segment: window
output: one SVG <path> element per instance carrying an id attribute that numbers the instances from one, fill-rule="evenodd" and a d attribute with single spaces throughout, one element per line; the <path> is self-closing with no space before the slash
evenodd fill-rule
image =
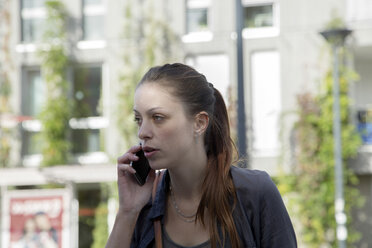
<path id="1" fill-rule="evenodd" d="M 223 54 L 214 54 L 212 55 L 204 55 L 190 56 L 185 60 L 186 64 L 192 66 L 200 72 L 204 74 L 209 82 L 213 84 L 216 89 L 218 89 L 224 98 L 227 105 L 228 101 L 228 90 L 230 79 L 229 80 L 230 74 L 229 69 L 229 59 L 227 55 Z"/>
<path id="2" fill-rule="evenodd" d="M 26 68 L 23 73 L 22 96 L 22 111 L 23 115 L 35 117 L 41 112 L 42 106 L 45 101 L 45 95 L 46 91 L 44 83 L 41 76 L 40 70 L 35 68 Z"/>
<path id="3" fill-rule="evenodd" d="M 85 40 L 102 40 L 104 37 L 104 16 L 105 8 L 104 10 L 103 0 L 83 0 L 83 18 L 82 23 L 83 35 L 82 39 Z"/>
<path id="4" fill-rule="evenodd" d="M 21 132 L 22 138 L 21 150 L 22 160 L 22 165 L 26 167 L 37 167 L 41 164 L 42 160 L 42 150 L 41 150 L 43 145 L 42 143 L 43 141 L 41 137 L 38 132 L 31 130 L 26 129 L 23 124 L 28 122 L 22 122 L 22 126 L 23 128 Z"/>
<path id="5" fill-rule="evenodd" d="M 81 154 L 100 151 L 101 150 L 100 143 L 100 130 L 98 129 L 74 129 L 72 132 L 72 152 L 75 154 Z"/>
<path id="6" fill-rule="evenodd" d="M 28 43 L 32 43 L 40 41 L 42 37 L 43 33 L 43 24 L 46 17 L 46 13 L 44 5 L 45 0 L 21 0 L 21 38 L 22 42 Z"/>
<path id="7" fill-rule="evenodd" d="M 187 33 L 208 31 L 208 11 L 209 1 L 201 0 L 189 0 L 187 1 L 186 22 L 186 31 Z"/>
<path id="8" fill-rule="evenodd" d="M 207 9 L 205 8 L 196 9 L 190 8 L 187 12 L 187 33 L 203 31 L 207 30 L 208 26 L 207 17 Z"/>
<path id="9" fill-rule="evenodd" d="M 21 104 L 22 108 L 22 114 L 33 119 L 27 120 L 23 121 L 21 126 L 22 142 L 21 152 L 24 166 L 38 166 L 42 160 L 41 153 L 42 141 L 38 135 L 41 129 L 41 125 L 39 121 L 35 119 L 39 114 L 42 110 L 42 107 L 45 101 L 46 88 L 41 76 L 40 69 L 35 67 L 29 68 L 23 68 L 22 75 L 22 100 Z"/>
<path id="10" fill-rule="evenodd" d="M 100 116 L 99 103 L 101 94 L 102 80 L 102 69 L 101 65 L 88 65 L 84 66 L 78 66 L 72 69 L 73 75 L 72 80 L 73 82 L 71 86 L 74 100 L 73 117 L 69 122 L 71 129 L 71 151 L 74 155 L 75 160 L 71 161 L 84 164 L 89 163 L 102 163 L 107 162 L 107 157 L 102 151 L 102 134 L 101 130 L 107 127 L 108 122 L 105 118 Z M 41 149 L 42 140 L 38 134 L 42 129 L 42 124 L 36 119 L 38 115 L 42 110 L 43 104 L 45 103 L 46 87 L 41 75 L 39 68 L 33 67 L 23 68 L 22 77 L 22 115 L 33 117 L 32 119 L 23 121 L 21 126 L 22 134 L 22 157 L 24 166 L 39 166 L 42 160 Z"/>
<path id="11" fill-rule="evenodd" d="M 74 68 L 74 85 L 73 89 L 75 106 L 73 114 L 74 118 L 70 120 L 70 125 L 72 129 L 72 145 L 73 143 L 72 152 L 75 154 L 81 154 L 101 151 L 100 133 L 100 129 L 106 127 L 107 123 L 100 115 L 99 106 L 99 102 L 101 94 L 102 80 L 102 69 L 100 65 L 93 65 L 91 66 L 83 66 Z"/>
<path id="12" fill-rule="evenodd" d="M 186 34 L 182 38 L 183 42 L 187 43 L 190 42 L 204 42 L 212 40 L 213 34 L 210 32 L 208 10 L 210 4 L 210 0 L 186 0 Z"/>
<path id="13" fill-rule="evenodd" d="M 278 3 L 268 3 L 264 2 L 260 4 L 252 4 L 247 1 L 243 2 L 244 11 L 243 16 L 244 14 L 244 27 L 243 36 L 246 38 L 255 38 L 271 36 L 275 36 L 279 34 L 279 28 L 278 7 Z"/>
<path id="14" fill-rule="evenodd" d="M 273 27 L 273 4 L 267 4 L 269 5 L 253 6 L 249 6 L 244 8 L 244 27 L 249 28 Z"/>
<path id="15" fill-rule="evenodd" d="M 358 128 L 359 133 L 362 139 L 365 151 L 371 150 L 372 146 L 372 99 L 371 95 L 372 89 L 372 57 L 370 52 L 372 47 L 370 46 L 366 46 L 362 47 L 360 46 L 355 49 L 354 56 L 353 66 L 360 76 L 360 80 L 358 80 L 358 83 L 353 84 L 351 92 L 354 103 L 353 104 L 355 108 L 355 114 L 357 118 L 355 124 Z"/>
<path id="16" fill-rule="evenodd" d="M 25 8 L 37 8 L 44 7 L 45 0 L 22 0 L 22 6 Z"/>
<path id="17" fill-rule="evenodd" d="M 253 151 L 255 156 L 263 156 L 268 157 L 277 155 L 279 151 L 279 121 L 281 110 L 281 97 L 280 74 L 280 68 L 279 53 L 276 51 L 266 51 L 262 52 L 256 52 L 251 55 L 251 72 L 252 94 L 253 146 Z"/>
<path id="18" fill-rule="evenodd" d="M 372 108 L 364 110 L 359 110 L 357 114 L 358 123 L 357 124 L 358 131 L 362 139 L 363 144 L 366 145 L 372 145 Z"/>
<path id="19" fill-rule="evenodd" d="M 25 130 L 23 130 L 22 145 L 22 154 L 25 156 L 32 157 L 30 156 L 41 154 L 41 145 L 40 145 L 42 141 L 41 140 L 39 135 L 38 137 L 38 132 L 34 132 Z"/>
<path id="20" fill-rule="evenodd" d="M 77 108 L 75 110 L 74 117 L 81 118 L 100 115 L 98 110 L 100 94 L 101 94 L 101 87 L 102 75 L 101 66 L 92 66 L 90 67 L 78 67 L 74 69 L 74 97 Z"/>

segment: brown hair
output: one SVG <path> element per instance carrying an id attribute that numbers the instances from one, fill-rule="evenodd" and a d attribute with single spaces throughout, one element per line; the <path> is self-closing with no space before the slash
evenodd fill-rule
<path id="1" fill-rule="evenodd" d="M 229 122 L 227 110 L 223 98 L 218 90 L 214 88 L 212 84 L 207 82 L 206 77 L 187 65 L 176 63 L 151 68 L 143 77 L 139 84 L 156 82 L 170 88 L 172 93 L 181 100 L 184 104 L 186 111 L 192 116 L 202 111 L 206 111 L 209 114 L 210 120 L 205 136 L 205 145 L 208 158 L 207 171 L 202 187 L 202 197 L 197 212 L 197 218 L 204 226 L 208 225 L 210 231 L 211 246 L 214 248 L 219 244 L 222 248 L 228 237 L 232 247 L 239 247 L 240 241 L 234 222 L 232 215 L 233 206 L 231 200 L 236 201 L 235 190 L 233 182 L 229 172 L 235 147 L 231 138 Z M 210 217 L 208 223 L 204 223 L 205 210 L 207 210 Z M 218 224 L 221 226 L 222 238 L 220 238 Z"/>

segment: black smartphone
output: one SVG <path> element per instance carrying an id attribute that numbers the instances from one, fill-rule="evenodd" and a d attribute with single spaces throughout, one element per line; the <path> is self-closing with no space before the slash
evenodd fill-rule
<path id="1" fill-rule="evenodd" d="M 131 162 L 131 166 L 136 170 L 136 173 L 134 175 L 139 185 L 144 185 L 146 181 L 146 179 L 151 169 L 151 168 L 147 159 L 144 155 L 144 154 L 143 150 L 139 150 L 141 151 L 136 152 L 136 156 L 140 157 L 139 158 L 139 160 Z"/>

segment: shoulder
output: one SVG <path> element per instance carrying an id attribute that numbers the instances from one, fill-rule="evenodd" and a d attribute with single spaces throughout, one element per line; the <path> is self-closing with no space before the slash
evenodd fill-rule
<path id="1" fill-rule="evenodd" d="M 297 247 L 295 233 L 287 211 L 281 196 L 276 186 L 269 175 L 265 171 L 244 169 L 232 166 L 230 171 L 232 176 L 236 191 L 236 195 L 238 199 L 238 204 L 247 215 L 252 226 L 253 232 L 257 242 L 260 244 L 260 247 Z"/>
<path id="2" fill-rule="evenodd" d="M 233 177 L 239 177 L 251 180 L 256 180 L 254 179 L 265 177 L 269 177 L 268 173 L 264 171 L 258 170 L 254 170 L 250 169 L 242 168 L 235 166 L 231 166 L 230 170 Z"/>
<path id="3" fill-rule="evenodd" d="M 251 208 L 254 212 L 262 214 L 262 211 L 268 208 L 272 209 L 275 212 L 283 207 L 283 203 L 282 198 L 276 186 L 271 178 L 267 172 L 258 170 L 253 170 L 235 167 L 236 166 L 231 166 L 231 176 L 232 176 L 236 192 L 238 199 L 247 207 Z"/>
<path id="4" fill-rule="evenodd" d="M 264 171 L 258 170 L 253 170 L 241 168 L 234 166 L 232 166 L 230 171 L 236 190 L 240 191 L 244 191 L 248 190 L 251 193 L 260 194 L 268 192 L 266 191 L 276 190 L 276 187 L 268 173 Z"/>

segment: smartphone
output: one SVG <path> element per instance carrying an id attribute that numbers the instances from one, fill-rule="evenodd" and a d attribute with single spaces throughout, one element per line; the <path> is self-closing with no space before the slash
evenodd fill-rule
<path id="1" fill-rule="evenodd" d="M 136 173 L 134 175 L 139 185 L 144 185 L 146 181 L 146 179 L 151 169 L 151 168 L 147 159 L 144 155 L 144 154 L 143 150 L 139 150 L 141 151 L 136 152 L 136 156 L 139 157 L 139 160 L 131 162 L 131 166 L 136 170 Z"/>

